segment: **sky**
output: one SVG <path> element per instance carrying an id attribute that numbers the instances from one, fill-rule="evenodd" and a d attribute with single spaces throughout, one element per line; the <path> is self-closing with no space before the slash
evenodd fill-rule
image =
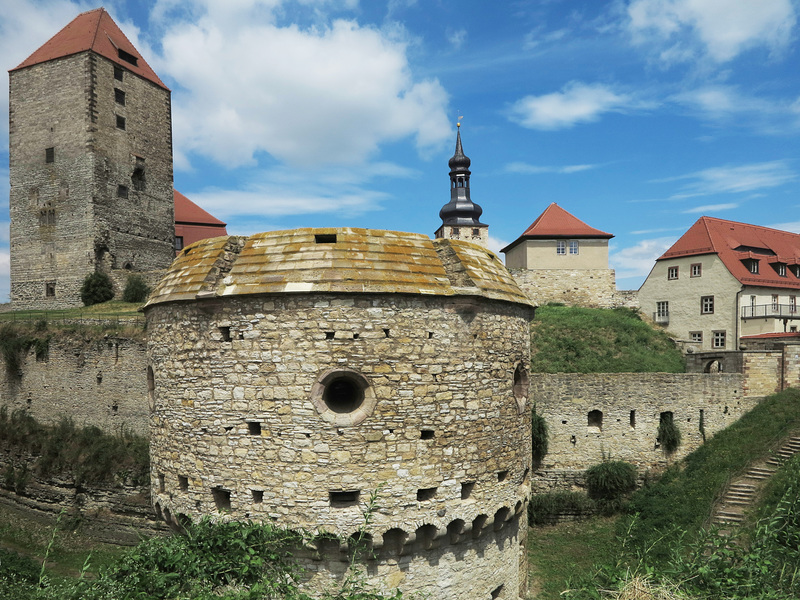
<path id="1" fill-rule="evenodd" d="M 459 118 L 465 154 L 472 160 L 471 199 L 483 208 L 482 222 L 489 224 L 490 248 L 496 252 L 517 238 L 552 201 L 593 227 L 613 234 L 609 256 L 619 289 L 638 289 L 659 255 L 703 215 L 799 232 L 800 71 L 798 67 L 800 0 L 318 0 L 107 0 L 105 8 L 172 92 L 175 187 L 240 234 L 301 227 L 352 226 L 433 234 L 441 223 L 437 213 L 449 199 L 448 160 L 453 154 Z M 16 0 L 0 2 L 0 58 L 5 69 L 12 69 L 77 15 L 98 6 L 81 0 Z M 0 118 L 0 303 L 9 299 L 8 120 Z M 8 114 L 8 80 L 1 78 L 0 113 Z"/>

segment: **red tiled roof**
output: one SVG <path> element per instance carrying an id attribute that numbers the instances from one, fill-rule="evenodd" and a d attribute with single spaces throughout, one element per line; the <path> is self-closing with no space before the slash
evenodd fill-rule
<path id="1" fill-rule="evenodd" d="M 800 234 L 792 233 L 760 226 L 703 216 L 657 260 L 709 254 L 717 254 L 731 274 L 742 284 L 769 287 L 791 288 L 795 289 L 800 288 L 800 279 L 787 267 L 785 277 L 779 276 L 773 265 L 780 263 L 790 266 L 800 264 Z M 752 273 L 744 262 L 745 258 L 759 260 L 759 273 Z"/>
<path id="2" fill-rule="evenodd" d="M 779 332 L 775 333 L 767 333 L 757 334 L 751 335 L 741 336 L 741 339 L 759 339 L 782 338 L 796 338 L 800 337 L 800 333 L 796 332 Z"/>
<path id="3" fill-rule="evenodd" d="M 210 226 L 225 227 L 226 223 L 216 218 L 176 190 L 173 191 L 175 210 L 175 220 L 176 224 L 188 224 Z M 224 233 L 216 235 L 226 235 Z"/>
<path id="4" fill-rule="evenodd" d="M 37 64 L 90 50 L 167 90 L 166 86 L 159 78 L 105 10 L 103 7 L 80 14 L 19 65 L 10 71 L 22 69 Z M 120 58 L 118 49 L 136 58 L 136 65 Z"/>
<path id="5" fill-rule="evenodd" d="M 600 238 L 611 239 L 613 235 L 591 227 L 562 208 L 555 203 L 551 203 L 544 211 L 526 230 L 520 237 L 500 251 L 505 252 L 526 239 L 591 238 Z"/>

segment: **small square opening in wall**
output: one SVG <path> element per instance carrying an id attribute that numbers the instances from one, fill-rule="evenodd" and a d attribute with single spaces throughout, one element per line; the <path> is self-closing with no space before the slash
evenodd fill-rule
<path id="1" fill-rule="evenodd" d="M 331 506 L 337 508 L 356 506 L 359 500 L 360 494 L 360 490 L 349 490 L 347 491 L 329 491 L 329 501 Z"/>
<path id="2" fill-rule="evenodd" d="M 315 241 L 317 244 L 326 243 L 337 243 L 337 234 L 315 234 Z"/>
<path id="3" fill-rule="evenodd" d="M 420 439 L 425 440 L 429 440 L 434 438 L 435 434 L 434 430 L 430 429 L 423 429 L 420 433 Z"/>
<path id="4" fill-rule="evenodd" d="M 163 473 L 159 473 L 158 476 L 159 491 L 163 493 L 164 491 L 165 493 L 165 476 Z"/>
<path id="5" fill-rule="evenodd" d="M 219 327 L 219 329 L 222 339 L 222 341 L 226 342 L 230 342 L 232 338 L 231 337 L 231 333 L 229 325 L 224 327 Z"/>
<path id="6" fill-rule="evenodd" d="M 498 482 L 500 482 L 505 481 L 508 477 L 509 471 L 507 470 L 502 470 L 504 471 L 499 471 L 497 474 L 497 478 Z"/>
<path id="7" fill-rule="evenodd" d="M 464 500 L 469 499 L 474 489 L 475 483 L 473 480 L 468 482 L 463 482 L 461 486 L 461 499 Z"/>
<path id="8" fill-rule="evenodd" d="M 119 81 L 123 81 L 124 72 L 123 68 L 122 68 L 118 66 L 114 66 L 114 79 Z"/>
<path id="9" fill-rule="evenodd" d="M 53 163 L 54 161 L 54 147 L 49 147 L 51 148 L 46 148 L 45 153 L 45 159 L 46 163 Z"/>
<path id="10" fill-rule="evenodd" d="M 325 339 L 327 340 L 331 340 L 335 338 L 335 332 L 333 331 L 326 331 L 325 334 Z"/>
<path id="11" fill-rule="evenodd" d="M 252 494 L 253 503 L 255 504 L 259 504 L 263 503 L 263 494 L 264 494 L 263 490 L 251 490 Z"/>
<path id="12" fill-rule="evenodd" d="M 433 499 L 436 494 L 437 490 L 436 486 L 431 488 L 418 489 L 417 494 L 417 501 L 425 501 Z"/>
<path id="13" fill-rule="evenodd" d="M 630 411 L 629 421 L 629 425 L 631 430 L 635 429 L 636 425 L 636 413 L 635 409 Z"/>
<path id="14" fill-rule="evenodd" d="M 216 487 L 211 489 L 213 500 L 218 511 L 229 511 L 231 508 L 231 492 L 220 487 Z"/>
<path id="15" fill-rule="evenodd" d="M 126 103 L 126 95 L 124 91 L 116 88 L 114 89 L 115 101 L 116 103 L 124 106 Z"/>
<path id="16" fill-rule="evenodd" d="M 186 476 L 178 476 L 178 481 L 179 489 L 182 491 L 187 491 L 189 487 L 188 481 L 188 477 Z"/>
<path id="17" fill-rule="evenodd" d="M 116 127 L 121 130 L 125 130 L 126 128 L 126 121 L 125 117 L 118 115 L 116 115 Z"/>
<path id="18" fill-rule="evenodd" d="M 491 592 L 491 599 L 493 600 L 498 599 L 503 597 L 502 593 L 504 588 L 504 585 L 500 585 Z"/>
<path id="19" fill-rule="evenodd" d="M 129 197 L 129 189 L 127 186 L 123 185 L 118 185 L 117 190 L 117 197 L 121 198 L 126 199 Z"/>
<path id="20" fill-rule="evenodd" d="M 55 297 L 56 293 L 56 283 L 54 282 L 49 282 L 45 283 L 45 296 L 48 297 Z"/>
<path id="21" fill-rule="evenodd" d="M 255 422 L 249 421 L 251 422 L 247 422 L 248 429 L 248 433 L 251 435 L 260 436 L 262 432 L 262 427 L 260 422 Z"/>

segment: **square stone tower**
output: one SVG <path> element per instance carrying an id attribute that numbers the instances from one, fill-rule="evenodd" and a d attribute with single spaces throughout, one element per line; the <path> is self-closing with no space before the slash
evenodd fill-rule
<path id="1" fill-rule="evenodd" d="M 10 207 L 11 299 L 15 308 L 61 308 L 80 304 L 79 289 L 85 277 L 92 272 L 113 270 L 146 271 L 167 268 L 174 257 L 174 221 L 170 92 L 103 8 L 81 14 L 10 72 Z"/>

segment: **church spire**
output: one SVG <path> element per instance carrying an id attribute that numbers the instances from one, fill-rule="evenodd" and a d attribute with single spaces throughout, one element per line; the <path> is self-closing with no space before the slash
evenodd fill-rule
<path id="1" fill-rule="evenodd" d="M 435 234 L 435 238 L 460 239 L 474 242 L 488 247 L 488 226 L 479 221 L 483 209 L 470 199 L 470 169 L 471 161 L 463 152 L 460 130 L 460 122 L 458 124 L 455 153 L 449 161 L 451 186 L 450 201 L 441 208 L 440 213 L 442 224 Z"/>

